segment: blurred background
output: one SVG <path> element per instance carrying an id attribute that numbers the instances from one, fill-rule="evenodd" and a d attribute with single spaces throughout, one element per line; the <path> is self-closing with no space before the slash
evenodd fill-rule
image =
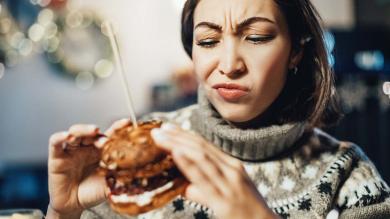
<path id="1" fill-rule="evenodd" d="M 115 27 L 131 89 L 137 116 L 153 111 L 167 111 L 176 109 L 196 102 L 196 80 L 191 76 L 192 69 L 191 62 L 185 54 L 180 41 L 180 13 L 184 0 L 157 1 L 153 0 L 117 0 L 113 1 L 97 0 L 0 0 L 0 209 L 25 207 L 42 209 L 45 213 L 48 202 L 46 163 L 47 159 L 47 142 L 52 133 L 66 129 L 74 123 L 93 123 L 105 129 L 115 120 L 128 116 L 125 96 L 121 87 L 120 77 L 115 70 L 110 43 L 101 25 L 104 20 L 111 20 Z M 383 84 L 390 79 L 390 0 L 312 0 L 322 16 L 327 30 L 326 38 L 330 59 L 335 69 L 337 86 L 345 113 L 345 117 L 339 126 L 326 130 L 338 138 L 354 142 L 361 146 L 375 164 L 386 181 L 390 181 L 389 157 L 390 153 L 390 95 L 384 95 Z"/>

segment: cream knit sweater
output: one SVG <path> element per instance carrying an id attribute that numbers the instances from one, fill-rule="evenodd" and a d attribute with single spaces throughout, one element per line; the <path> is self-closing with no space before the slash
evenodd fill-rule
<path id="1" fill-rule="evenodd" d="M 200 94 L 198 104 L 168 113 L 153 113 L 145 119 L 153 118 L 175 123 L 185 129 L 197 132 L 225 152 L 241 160 L 246 170 L 271 209 L 284 218 L 390 218 L 390 190 L 388 186 L 381 178 L 376 169 L 360 148 L 352 143 L 339 141 L 318 129 L 307 129 L 304 123 L 277 125 L 250 130 L 250 129 L 243 130 L 232 127 L 224 120 L 205 98 Z M 216 217 L 210 209 L 197 203 L 178 197 L 177 199 L 160 209 L 135 217 L 129 217 L 118 215 L 111 210 L 106 202 L 83 212 L 82 219 L 99 218 L 128 218 L 151 219 L 207 219 Z"/>

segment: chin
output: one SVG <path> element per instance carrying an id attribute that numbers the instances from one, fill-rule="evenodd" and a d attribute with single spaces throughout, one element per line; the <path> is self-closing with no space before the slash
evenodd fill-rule
<path id="1" fill-rule="evenodd" d="M 256 117 L 258 114 L 254 114 L 252 109 L 251 111 L 247 106 L 240 106 L 235 105 L 231 106 L 225 106 L 218 108 L 219 107 L 216 108 L 217 110 L 224 119 L 234 123 L 239 123 L 246 122 Z"/>

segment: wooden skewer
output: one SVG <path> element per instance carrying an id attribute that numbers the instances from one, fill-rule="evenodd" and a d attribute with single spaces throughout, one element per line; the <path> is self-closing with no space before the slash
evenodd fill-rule
<path id="1" fill-rule="evenodd" d="M 124 66 L 123 61 L 121 57 L 117 39 L 115 34 L 113 30 L 113 27 L 111 22 L 105 22 L 104 24 L 109 38 L 113 52 L 116 65 L 120 74 L 122 78 L 122 87 L 123 87 L 126 94 L 127 105 L 134 128 L 138 128 L 137 120 L 135 115 L 134 106 L 132 100 L 127 78 L 124 70 Z"/>

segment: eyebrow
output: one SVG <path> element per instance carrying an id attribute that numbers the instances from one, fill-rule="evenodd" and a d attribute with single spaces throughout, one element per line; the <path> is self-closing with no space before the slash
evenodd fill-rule
<path id="1" fill-rule="evenodd" d="M 248 26 L 256 22 L 266 22 L 270 23 L 275 24 L 275 22 L 267 18 L 263 17 L 252 17 L 246 19 L 237 25 L 237 32 L 239 32 L 241 31 Z M 216 30 L 216 31 L 221 32 L 222 32 L 222 26 L 219 25 L 211 22 L 201 22 L 197 24 L 194 29 L 196 29 L 200 27 L 205 27 Z"/>

